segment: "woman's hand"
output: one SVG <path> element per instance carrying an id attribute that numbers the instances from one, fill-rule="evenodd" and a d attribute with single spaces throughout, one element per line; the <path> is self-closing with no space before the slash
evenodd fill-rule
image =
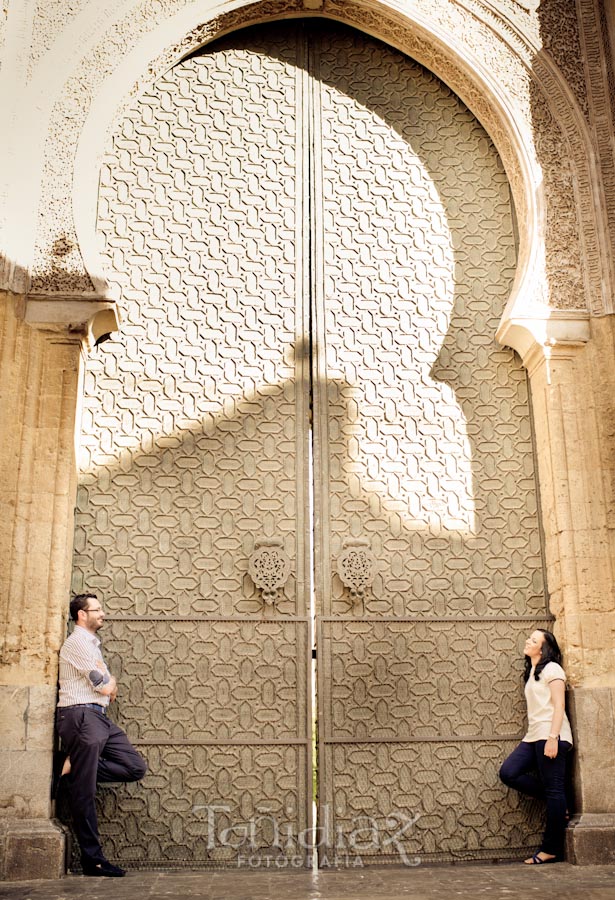
<path id="1" fill-rule="evenodd" d="M 545 744 L 544 755 L 548 757 L 553 759 L 557 757 L 558 751 L 558 738 L 548 738 Z"/>

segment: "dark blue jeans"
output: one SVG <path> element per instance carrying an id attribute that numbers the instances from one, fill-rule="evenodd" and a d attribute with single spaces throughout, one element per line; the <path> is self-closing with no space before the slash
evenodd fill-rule
<path id="1" fill-rule="evenodd" d="M 568 742 L 559 740 L 558 755 L 554 759 L 544 756 L 545 739 L 533 742 L 521 742 L 502 764 L 499 775 L 504 784 L 532 797 L 538 798 L 546 801 L 546 826 L 539 852 L 562 857 L 564 852 L 567 803 L 565 787 L 567 758 L 572 745 Z"/>

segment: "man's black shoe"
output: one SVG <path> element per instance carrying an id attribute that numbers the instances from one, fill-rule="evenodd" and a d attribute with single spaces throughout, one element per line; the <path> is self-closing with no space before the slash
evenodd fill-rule
<path id="1" fill-rule="evenodd" d="M 82 860 L 82 867 L 84 876 L 115 877 L 122 877 L 126 874 L 124 869 L 114 865 L 106 860 L 97 861 L 93 860 Z"/>

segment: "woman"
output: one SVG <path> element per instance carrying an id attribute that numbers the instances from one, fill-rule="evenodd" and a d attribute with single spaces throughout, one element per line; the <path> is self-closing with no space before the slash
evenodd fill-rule
<path id="1" fill-rule="evenodd" d="M 528 731 L 522 741 L 504 762 L 500 770 L 500 778 L 506 785 L 528 795 L 546 800 L 546 826 L 540 849 L 530 858 L 525 860 L 525 864 L 539 864 L 555 862 L 563 858 L 567 810 L 565 790 L 566 756 L 572 746 L 572 735 L 569 721 L 565 712 L 565 673 L 561 666 L 561 653 L 554 635 L 548 631 L 537 628 L 525 642 L 525 692 L 528 714 Z M 538 771 L 538 778 L 533 772 Z"/>

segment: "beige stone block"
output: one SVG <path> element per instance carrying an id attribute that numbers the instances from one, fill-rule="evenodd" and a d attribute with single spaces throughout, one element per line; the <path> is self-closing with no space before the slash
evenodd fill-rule
<path id="1" fill-rule="evenodd" d="M 6 818 L 45 818 L 49 817 L 50 801 L 50 791 L 52 771 L 52 750 L 8 750 L 3 753 L 2 765 L 0 769 L 0 816 Z"/>
<path id="2" fill-rule="evenodd" d="M 18 441 L 14 440 L 9 443 L 10 439 L 8 435 L 4 431 L 2 446 L 0 450 L 0 465 L 2 469 L 3 477 L 3 492 L 15 494 L 20 487 L 20 446 Z M 9 413 L 0 405 L 0 416 L 3 422 L 6 422 Z"/>
<path id="3" fill-rule="evenodd" d="M 553 493 L 555 509 L 555 517 L 557 525 L 557 532 L 560 534 L 570 532 L 573 528 L 573 522 L 574 512 L 571 504 L 570 493 L 570 487 L 568 479 L 569 474 L 567 471 L 560 475 L 556 475 L 553 482 Z M 565 459 L 565 449 L 562 450 L 562 459 Z"/>
<path id="4" fill-rule="evenodd" d="M 613 864 L 615 860 L 615 815 L 597 814 L 582 814 L 574 819 L 567 831 L 566 838 L 566 856 L 568 861 L 580 866 Z"/>
<path id="5" fill-rule="evenodd" d="M 43 750 L 48 751 L 53 748 L 54 724 L 55 711 L 57 699 L 57 690 L 55 685 L 36 685 L 29 688 L 29 702 L 27 714 L 27 734 L 26 738 L 28 750 Z"/>
<path id="6" fill-rule="evenodd" d="M 607 558 L 597 558 L 584 561 L 579 580 L 580 604 L 582 609 L 586 609 L 590 613 L 603 613 L 608 614 L 612 612 L 615 606 L 615 598 L 613 588 L 613 582 Z"/>
<path id="7" fill-rule="evenodd" d="M 575 613 L 566 613 L 558 618 L 556 632 L 563 634 L 562 647 L 564 654 L 564 665 L 570 685 L 575 685 L 581 682 L 584 669 L 584 657 L 581 624 L 581 616 Z"/>
<path id="8" fill-rule="evenodd" d="M 577 589 L 577 560 L 572 556 L 565 556 L 562 554 L 559 561 L 559 568 L 561 580 L 561 584 L 563 588 L 569 587 L 573 587 L 576 595 Z"/>
<path id="9" fill-rule="evenodd" d="M 582 614 L 581 625 L 583 647 L 588 655 L 588 665 L 591 661 L 591 653 L 597 650 L 602 649 L 613 655 L 615 654 L 615 611 L 587 613 Z"/>
<path id="10" fill-rule="evenodd" d="M 608 449 L 601 440 L 596 446 L 593 453 L 588 454 L 588 476 L 586 486 L 585 500 L 588 513 L 588 524 L 593 534 L 599 535 L 602 541 L 608 523 L 607 518 L 608 496 L 605 492 L 605 476 L 613 463 L 604 458 L 608 453 Z M 595 436 L 599 438 L 598 431 Z"/>
<path id="11" fill-rule="evenodd" d="M 2 734 L 2 744 L 4 750 L 25 750 L 27 735 L 27 713 L 29 698 L 29 688 L 23 687 L 0 685 L 0 734 Z"/>
<path id="12" fill-rule="evenodd" d="M 551 385 L 564 386 L 568 391 L 577 388 L 579 381 L 579 365 L 572 362 L 565 358 L 559 358 L 555 355 L 551 358 L 549 370 Z"/>
<path id="13" fill-rule="evenodd" d="M 67 588 L 59 597 L 56 591 L 52 596 L 44 594 L 42 590 L 33 589 L 32 594 L 28 596 L 27 608 L 31 610 L 35 607 L 38 601 L 47 612 L 44 618 L 46 630 L 38 629 L 32 615 L 27 619 L 20 632 L 22 649 L 21 655 L 29 667 L 35 666 L 33 670 L 38 674 L 35 678 L 27 679 L 32 683 L 36 683 L 55 686 L 56 680 L 57 660 L 56 655 L 66 634 L 60 605 L 65 603 L 69 593 Z M 31 580 L 36 587 L 38 576 L 32 572 Z"/>
<path id="14" fill-rule="evenodd" d="M 615 744 L 615 688 L 573 688 L 568 695 L 568 704 L 576 746 L 574 759 L 575 775 L 574 779 L 577 808 L 584 813 L 615 813 L 615 754 L 609 751 Z"/>
<path id="15" fill-rule="evenodd" d="M 569 557 L 574 557 L 578 559 L 608 556 L 608 534 L 604 528 L 590 528 L 581 526 L 580 519 L 575 516 L 573 523 L 575 528 L 558 535 L 562 554 Z"/>
<path id="16" fill-rule="evenodd" d="M 37 429 L 34 449 L 35 459 L 35 464 L 33 468 L 31 481 L 29 486 L 33 497 L 55 493 L 56 466 L 57 462 L 56 447 L 50 441 L 50 437 L 45 430 Z"/>
<path id="17" fill-rule="evenodd" d="M 66 839 L 64 829 L 53 821 L 27 819 L 0 822 L 0 879 L 4 881 L 27 881 L 43 879 L 59 879 L 64 875 L 66 866 Z"/>
<path id="18" fill-rule="evenodd" d="M 572 524 L 575 530 L 591 528 L 591 510 L 588 501 L 587 487 L 589 483 L 588 474 L 584 467 L 589 456 L 588 449 L 581 438 L 574 434 L 569 436 L 565 455 L 561 460 L 563 475 L 565 482 L 565 491 L 560 499 L 563 508 L 567 508 L 568 513 L 572 516 Z"/>
<path id="19" fill-rule="evenodd" d="M 549 577 L 549 573 L 547 573 L 547 577 L 549 588 L 549 610 L 558 619 L 563 616 L 564 608 L 562 591 L 558 589 L 551 589 L 551 585 L 552 583 Z"/>

